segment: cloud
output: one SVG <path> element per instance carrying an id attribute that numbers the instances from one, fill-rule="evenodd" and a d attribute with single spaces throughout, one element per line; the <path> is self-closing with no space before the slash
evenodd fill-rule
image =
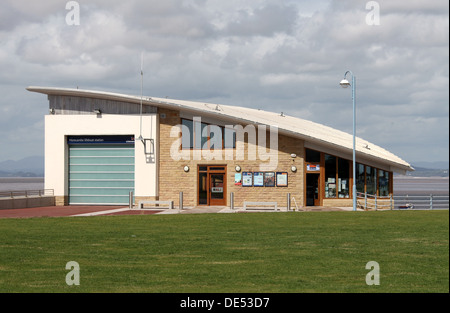
<path id="1" fill-rule="evenodd" d="M 346 70 L 352 70 L 357 79 L 358 135 L 383 147 L 409 161 L 448 159 L 448 109 L 448 41 L 449 33 L 448 2 L 437 0 L 415 0 L 407 2 L 380 0 L 380 26 L 366 25 L 366 2 L 357 0 L 334 1 L 220 0 L 115 1 L 97 0 L 86 2 L 80 1 L 80 26 L 67 26 L 65 1 L 32 2 L 21 0 L 3 1 L 0 13 L 0 79 L 3 98 L 0 102 L 1 159 L 16 159 L 25 154 L 34 155 L 34 151 L 27 150 L 29 146 L 44 145 L 37 137 L 22 146 L 12 142 L 14 125 L 19 125 L 24 133 L 39 132 L 43 135 L 42 122 L 47 107 L 46 98 L 25 91 L 27 85 L 47 85 L 61 87 L 74 87 L 140 94 L 140 54 L 144 52 L 144 91 L 147 95 L 239 105 L 283 112 L 351 132 L 351 96 L 348 90 L 342 90 L 338 84 Z M 431 156 L 421 145 L 440 152 Z M 2 149 L 13 145 L 15 149 Z"/>
<path id="2" fill-rule="evenodd" d="M 288 34 L 293 31 L 297 17 L 297 10 L 293 5 L 281 6 L 280 5 L 270 4 L 270 5 L 252 10 L 243 10 L 239 11 L 235 20 L 228 24 L 224 31 L 226 35 L 233 36 L 272 36 L 278 33 L 284 33 Z"/>

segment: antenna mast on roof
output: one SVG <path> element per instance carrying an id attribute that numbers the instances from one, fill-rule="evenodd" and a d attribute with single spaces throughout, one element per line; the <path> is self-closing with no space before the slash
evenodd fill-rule
<path id="1" fill-rule="evenodd" d="M 140 107 L 140 132 L 138 140 L 139 140 L 143 143 L 144 147 L 144 154 L 146 155 L 147 161 L 148 163 L 153 161 L 152 160 L 152 155 L 154 155 L 154 140 L 150 138 L 144 139 L 142 135 L 143 112 L 143 78 L 144 72 L 143 74 L 144 58 L 144 52 L 141 52 L 141 72 L 140 70 L 141 78 L 141 86 Z"/>
<path id="2" fill-rule="evenodd" d="M 142 135 L 142 123 L 143 105 L 143 68 L 144 58 L 144 54 L 145 53 L 141 52 L 141 69 L 140 73 L 141 77 L 141 88 L 140 107 L 140 134 L 138 139 L 144 142 L 144 139 Z"/>

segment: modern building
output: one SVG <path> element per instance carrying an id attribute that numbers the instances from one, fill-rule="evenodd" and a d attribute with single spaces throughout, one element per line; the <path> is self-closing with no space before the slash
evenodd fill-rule
<path id="1" fill-rule="evenodd" d="M 57 205 L 128 205 L 130 191 L 133 192 L 135 203 L 142 200 L 174 201 L 175 206 L 179 206 L 179 193 L 183 192 L 183 206 L 230 206 L 230 193 L 234 193 L 234 206 L 242 206 L 244 201 L 272 201 L 285 206 L 288 192 L 298 206 L 352 206 L 352 135 L 329 127 L 284 114 L 228 105 L 134 96 L 107 92 L 64 88 L 31 87 L 27 90 L 48 95 L 49 113 L 45 118 L 45 188 L 54 190 Z M 414 170 L 410 164 L 386 150 L 360 138 L 356 139 L 356 183 L 358 192 L 389 198 L 393 191 L 393 172 L 404 173 Z"/>

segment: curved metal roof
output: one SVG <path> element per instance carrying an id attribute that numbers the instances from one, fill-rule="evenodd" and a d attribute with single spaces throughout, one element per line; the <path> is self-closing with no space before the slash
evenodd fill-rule
<path id="1" fill-rule="evenodd" d="M 309 143 L 351 156 L 353 148 L 353 139 L 352 135 L 324 125 L 288 115 L 243 107 L 171 99 L 148 97 L 142 97 L 142 104 L 169 109 L 183 111 L 228 121 L 244 124 L 255 124 L 271 126 L 277 126 L 279 133 L 302 139 Z M 366 160 L 385 165 L 390 170 L 401 173 L 414 170 L 411 165 L 392 153 L 380 147 L 361 138 L 356 137 L 356 151 L 357 163 Z M 51 95 L 60 95 L 86 97 L 97 98 L 128 102 L 139 104 L 141 100 L 140 96 L 121 94 L 108 92 L 77 89 L 46 87 L 37 87 L 31 86 L 26 90 Z"/>

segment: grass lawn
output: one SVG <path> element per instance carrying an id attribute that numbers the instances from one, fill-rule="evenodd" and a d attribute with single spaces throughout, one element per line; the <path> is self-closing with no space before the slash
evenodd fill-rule
<path id="1" fill-rule="evenodd" d="M 0 292 L 194 292 L 257 293 L 328 292 L 449 292 L 449 210 L 443 211 L 334 212 L 157 215 L 60 218 L 0 219 Z M 65 278 L 69 271 L 65 267 L 68 261 L 76 261 L 80 266 L 80 286 L 67 286 Z M 366 285 L 366 275 L 370 272 L 365 268 L 368 261 L 377 261 L 380 267 L 380 285 Z"/>

